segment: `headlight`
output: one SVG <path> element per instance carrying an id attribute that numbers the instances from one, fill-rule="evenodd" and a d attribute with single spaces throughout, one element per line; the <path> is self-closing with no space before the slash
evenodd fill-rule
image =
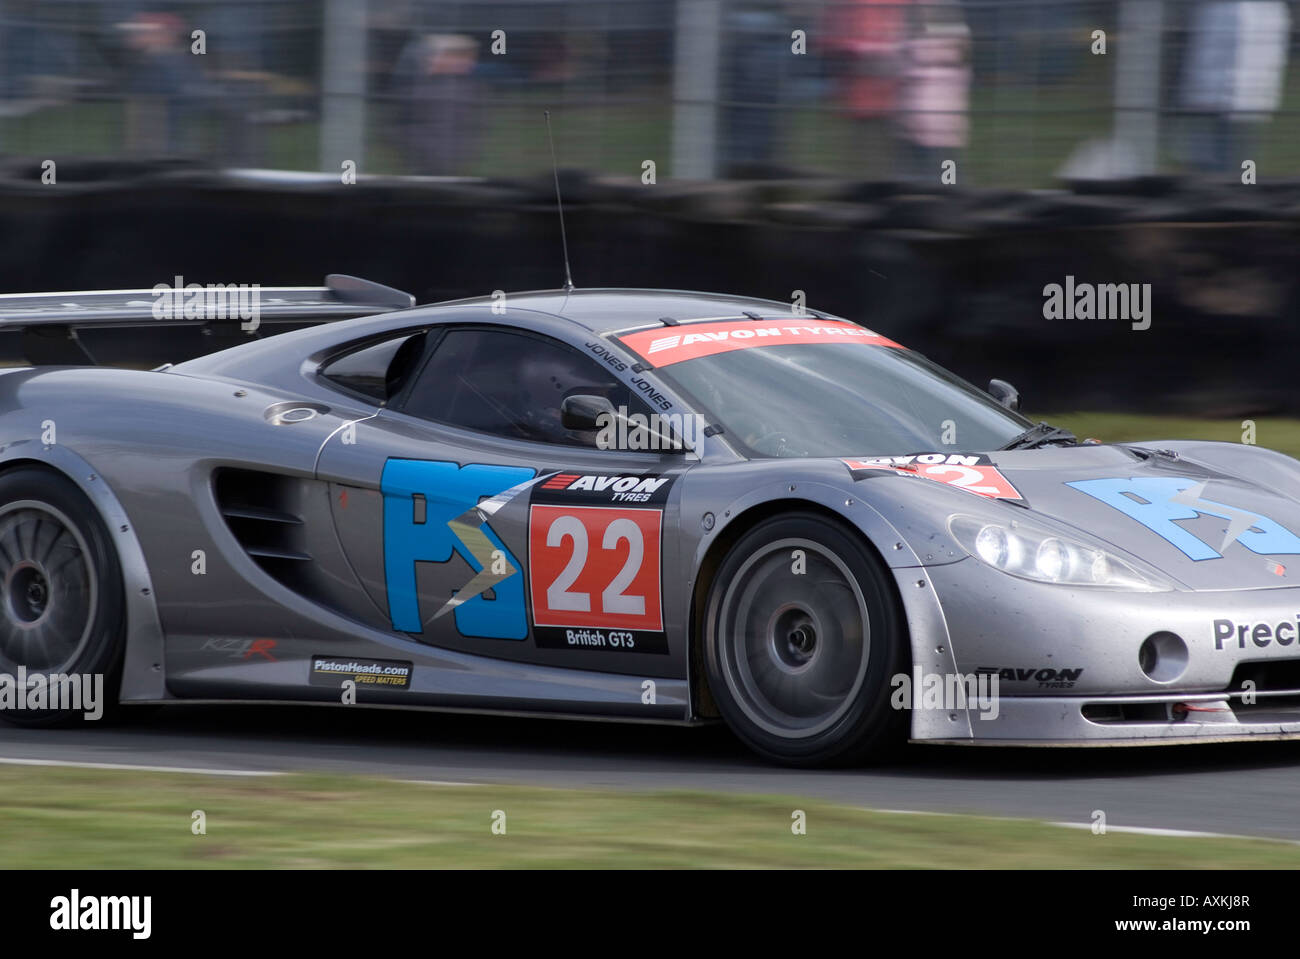
<path id="1" fill-rule="evenodd" d="M 1170 589 L 1169 585 L 1154 580 L 1115 555 L 1097 546 L 1056 533 L 1031 523 L 987 521 L 959 514 L 949 518 L 949 530 L 958 543 L 970 554 L 984 563 L 1009 574 L 1031 580 L 1073 586 L 1090 586 L 1139 591 L 1164 591 Z"/>

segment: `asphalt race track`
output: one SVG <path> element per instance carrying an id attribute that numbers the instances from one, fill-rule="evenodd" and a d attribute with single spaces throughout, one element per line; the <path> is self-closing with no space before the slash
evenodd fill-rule
<path id="1" fill-rule="evenodd" d="M 824 771 L 790 770 L 767 765 L 747 752 L 721 727 L 686 728 L 308 706 L 178 706 L 144 710 L 119 725 L 35 731 L 0 724 L 0 762 L 92 763 L 251 771 L 331 771 L 440 782 L 505 783 L 642 790 L 701 789 L 820 798 L 877 809 L 972 813 L 1090 824 L 1093 810 L 1105 810 L 1109 828 L 1133 827 L 1300 839 L 1300 741 L 1155 748 L 1017 750 L 983 747 L 911 746 L 896 763 L 883 768 Z"/>

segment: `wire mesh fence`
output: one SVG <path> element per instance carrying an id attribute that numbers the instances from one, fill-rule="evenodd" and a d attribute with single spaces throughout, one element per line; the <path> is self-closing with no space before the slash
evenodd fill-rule
<path id="1" fill-rule="evenodd" d="M 425 0 L 0 0 L 0 154 L 27 156 L 192 156 L 223 165 L 337 172 L 349 160 L 360 173 L 459 176 L 530 175 L 549 165 L 541 111 L 552 110 L 562 165 L 610 175 L 698 178 L 785 175 L 950 179 L 966 185 L 1036 187 L 1063 175 L 1127 175 L 1188 170 L 1237 174 L 1247 161 L 1272 176 L 1300 174 L 1300 75 L 1296 67 L 1297 10 L 1285 0 L 487 0 L 475 3 Z"/>

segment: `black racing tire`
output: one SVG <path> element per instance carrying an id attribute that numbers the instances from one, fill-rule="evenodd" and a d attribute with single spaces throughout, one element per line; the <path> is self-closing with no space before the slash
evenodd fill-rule
<path id="1" fill-rule="evenodd" d="M 908 669 L 909 655 L 904 615 L 893 583 L 881 561 L 860 538 L 832 520 L 808 511 L 767 518 L 746 533 L 730 548 L 710 586 L 704 618 L 704 660 L 709 687 L 725 721 L 738 738 L 765 758 L 791 766 L 827 766 L 856 764 L 885 757 L 906 740 L 908 714 L 891 706 L 891 680 Z"/>
<path id="2" fill-rule="evenodd" d="M 0 474 L 0 669 L 14 697 L 27 694 L 17 685 L 21 667 L 28 679 L 42 675 L 47 689 L 55 688 L 48 678 L 59 674 L 100 683 L 98 691 L 104 715 L 115 712 L 122 668 L 125 613 L 123 579 L 118 557 L 102 518 L 84 493 L 69 478 L 41 467 L 20 467 Z M 0 718 L 20 726 L 59 726 L 81 722 L 88 716 L 85 708 L 19 708 L 6 701 Z"/>

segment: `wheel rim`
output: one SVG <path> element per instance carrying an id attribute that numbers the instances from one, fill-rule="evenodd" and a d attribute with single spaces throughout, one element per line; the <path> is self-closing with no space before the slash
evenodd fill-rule
<path id="1" fill-rule="evenodd" d="M 718 622 L 720 663 L 730 690 L 747 718 L 766 731 L 785 738 L 801 738 L 816 735 L 835 723 L 851 708 L 864 682 L 870 651 L 870 620 L 863 594 L 848 567 L 834 553 L 818 543 L 803 539 L 786 539 L 766 545 L 749 557 L 730 581 L 721 602 L 721 614 Z M 794 551 L 803 551 L 799 562 Z M 803 571 L 794 571 L 800 561 Z"/>
<path id="2" fill-rule="evenodd" d="M 53 673 L 68 672 L 77 663 L 89 639 L 97 603 L 97 580 L 85 539 L 71 519 L 48 504 L 36 501 L 18 501 L 0 507 L 0 664 L 10 673 L 23 666 L 26 670 Z"/>

